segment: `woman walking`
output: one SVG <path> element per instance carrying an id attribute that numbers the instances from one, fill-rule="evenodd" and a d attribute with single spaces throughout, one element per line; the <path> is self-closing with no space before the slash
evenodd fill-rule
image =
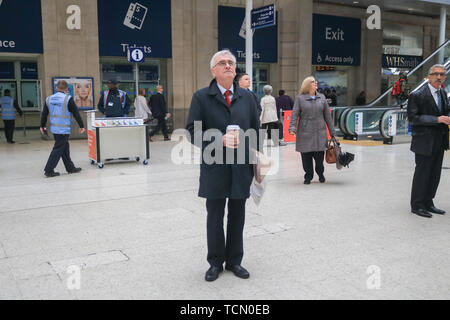
<path id="1" fill-rule="evenodd" d="M 145 120 L 144 121 L 145 123 L 148 119 L 148 115 L 152 115 L 152 114 L 148 106 L 147 101 L 145 97 L 145 88 L 140 88 L 139 91 L 139 95 L 136 97 L 134 105 L 135 107 L 135 117 L 141 118 Z"/>
<path id="2" fill-rule="evenodd" d="M 268 141 L 272 141 L 272 130 L 278 129 L 278 119 L 276 106 L 276 102 L 275 98 L 271 95 L 273 90 L 272 86 L 266 84 L 263 88 L 265 95 L 261 100 L 261 105 L 262 111 L 260 119 L 261 121 L 261 127 L 267 131 L 267 135 Z M 272 144 L 275 146 L 275 143 Z"/>
<path id="3" fill-rule="evenodd" d="M 315 163 L 315 170 L 319 177 L 321 183 L 325 183 L 323 160 L 324 162 L 324 152 L 327 148 L 327 132 L 326 123 L 331 136 L 334 137 L 334 127 L 328 104 L 324 95 L 317 91 L 318 87 L 315 78 L 311 76 L 306 78 L 303 82 L 301 87 L 300 94 L 296 97 L 289 129 L 290 134 L 297 134 L 296 139 L 296 151 L 301 153 L 303 168 L 305 172 L 304 179 L 304 184 L 309 184 L 313 178 L 313 158 Z"/>

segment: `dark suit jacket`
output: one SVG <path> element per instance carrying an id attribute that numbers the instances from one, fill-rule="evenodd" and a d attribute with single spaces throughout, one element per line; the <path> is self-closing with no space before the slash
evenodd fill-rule
<path id="1" fill-rule="evenodd" d="M 443 148 L 448 151 L 449 148 L 449 133 L 448 126 L 437 122 L 437 118 L 442 115 L 449 115 L 449 102 L 445 90 L 441 88 L 441 96 L 443 100 L 443 112 L 440 112 L 432 95 L 428 85 L 424 85 L 423 87 L 410 95 L 409 97 L 407 109 L 408 119 L 412 126 L 412 136 L 411 149 L 414 153 L 426 156 L 431 155 L 434 143 L 442 141 L 442 135 L 444 135 Z"/>
<path id="2" fill-rule="evenodd" d="M 152 95 L 149 100 L 149 105 L 151 109 L 153 117 L 156 118 L 164 118 L 168 112 L 167 113 L 167 108 L 165 99 L 163 94 L 157 93 L 153 95 Z"/>
<path id="3" fill-rule="evenodd" d="M 251 128 L 256 130 L 257 135 L 259 130 L 259 117 L 255 100 L 251 92 L 241 88 L 236 84 L 234 84 L 234 92 L 230 108 L 227 104 L 217 85 L 214 79 L 209 86 L 194 93 L 191 104 L 186 127 L 190 134 L 191 138 L 191 143 L 194 143 L 204 151 L 213 140 L 202 142 L 202 138 L 206 130 L 211 129 L 216 129 L 225 135 L 227 126 L 231 124 L 238 125 L 244 132 Z M 244 164 L 222 164 L 218 163 L 206 164 L 202 156 L 200 168 L 200 183 L 198 195 L 203 198 L 216 199 L 230 198 L 237 199 L 244 199 L 250 196 L 249 191 L 253 176 L 253 167 L 248 161 Z M 194 131 L 194 121 L 201 121 L 202 125 L 201 130 Z M 246 144 L 246 154 L 248 157 L 249 149 L 249 144 Z M 222 147 L 224 156 L 226 148 Z"/>

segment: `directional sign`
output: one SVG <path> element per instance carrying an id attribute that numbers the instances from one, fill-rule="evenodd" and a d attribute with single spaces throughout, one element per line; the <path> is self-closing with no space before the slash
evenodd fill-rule
<path id="1" fill-rule="evenodd" d="M 129 48 L 127 54 L 128 62 L 139 63 L 145 62 L 144 48 Z"/>
<path id="2" fill-rule="evenodd" d="M 251 28 L 253 29 L 257 29 L 271 26 L 275 25 L 276 21 L 276 16 L 275 18 L 276 12 L 274 3 L 270 5 L 259 8 L 251 10 Z"/>

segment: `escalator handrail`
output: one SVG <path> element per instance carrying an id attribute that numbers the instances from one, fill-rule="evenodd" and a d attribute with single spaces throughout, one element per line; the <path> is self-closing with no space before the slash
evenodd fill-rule
<path id="1" fill-rule="evenodd" d="M 415 71 L 421 67 L 431 59 L 438 53 L 440 52 L 441 48 L 445 47 L 446 46 L 450 43 L 450 39 L 449 39 L 440 46 L 432 53 L 417 66 L 414 69 L 407 73 L 407 77 L 408 77 L 414 73 Z M 372 102 L 367 105 L 366 107 L 371 107 L 377 103 L 392 91 L 392 86 L 390 86 L 388 90 L 385 91 L 385 92 Z"/>
<path id="2" fill-rule="evenodd" d="M 389 109 L 391 110 L 386 110 L 381 117 L 379 124 L 380 133 L 383 138 L 389 139 L 391 136 L 390 137 L 386 131 L 385 133 L 384 126 L 384 121 L 386 121 L 390 115 L 390 114 L 399 113 L 405 113 L 408 111 L 404 109 Z"/>
<path id="3" fill-rule="evenodd" d="M 345 120 L 345 131 L 350 135 L 356 136 L 356 132 L 354 132 L 350 131 L 349 126 L 349 122 L 351 114 L 358 112 L 364 112 L 369 110 L 372 111 L 381 111 L 395 109 L 395 108 L 400 109 L 399 107 L 373 107 L 369 108 L 365 107 L 361 107 L 357 108 L 349 108 L 348 112 L 346 113 Z M 375 132 L 368 132 L 364 133 L 364 135 L 377 133 L 377 131 L 373 131 Z"/>

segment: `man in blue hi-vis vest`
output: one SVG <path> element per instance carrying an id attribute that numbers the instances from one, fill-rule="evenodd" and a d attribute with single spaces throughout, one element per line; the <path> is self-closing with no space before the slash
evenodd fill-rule
<path id="1" fill-rule="evenodd" d="M 85 132 L 84 125 L 76 105 L 73 99 L 68 93 L 68 85 L 66 81 L 62 80 L 58 82 L 56 87 L 57 93 L 48 97 L 45 102 L 44 108 L 42 113 L 40 130 L 43 135 L 46 131 L 46 124 L 48 115 L 50 115 L 50 130 L 54 136 L 55 143 L 46 165 L 44 171 L 46 177 L 53 177 L 61 175 L 54 171 L 60 159 L 62 157 L 65 168 L 68 173 L 77 173 L 81 171 L 81 168 L 76 168 L 70 157 L 69 144 L 69 139 L 72 123 L 72 116 L 74 117 L 80 127 L 79 132 L 81 134 Z"/>
<path id="2" fill-rule="evenodd" d="M 17 101 L 11 97 L 11 93 L 9 89 L 4 90 L 4 96 L 0 98 L 1 116 L 4 123 L 4 128 L 6 139 L 9 144 L 14 144 L 13 136 L 15 127 L 16 111 L 22 116 L 23 114 L 22 110 L 19 107 Z"/>
<path id="3" fill-rule="evenodd" d="M 131 102 L 126 92 L 118 89 L 118 81 L 111 79 L 113 80 L 109 80 L 107 84 L 109 89 L 102 92 L 98 105 L 98 110 L 107 117 L 126 117 L 130 110 Z"/>

